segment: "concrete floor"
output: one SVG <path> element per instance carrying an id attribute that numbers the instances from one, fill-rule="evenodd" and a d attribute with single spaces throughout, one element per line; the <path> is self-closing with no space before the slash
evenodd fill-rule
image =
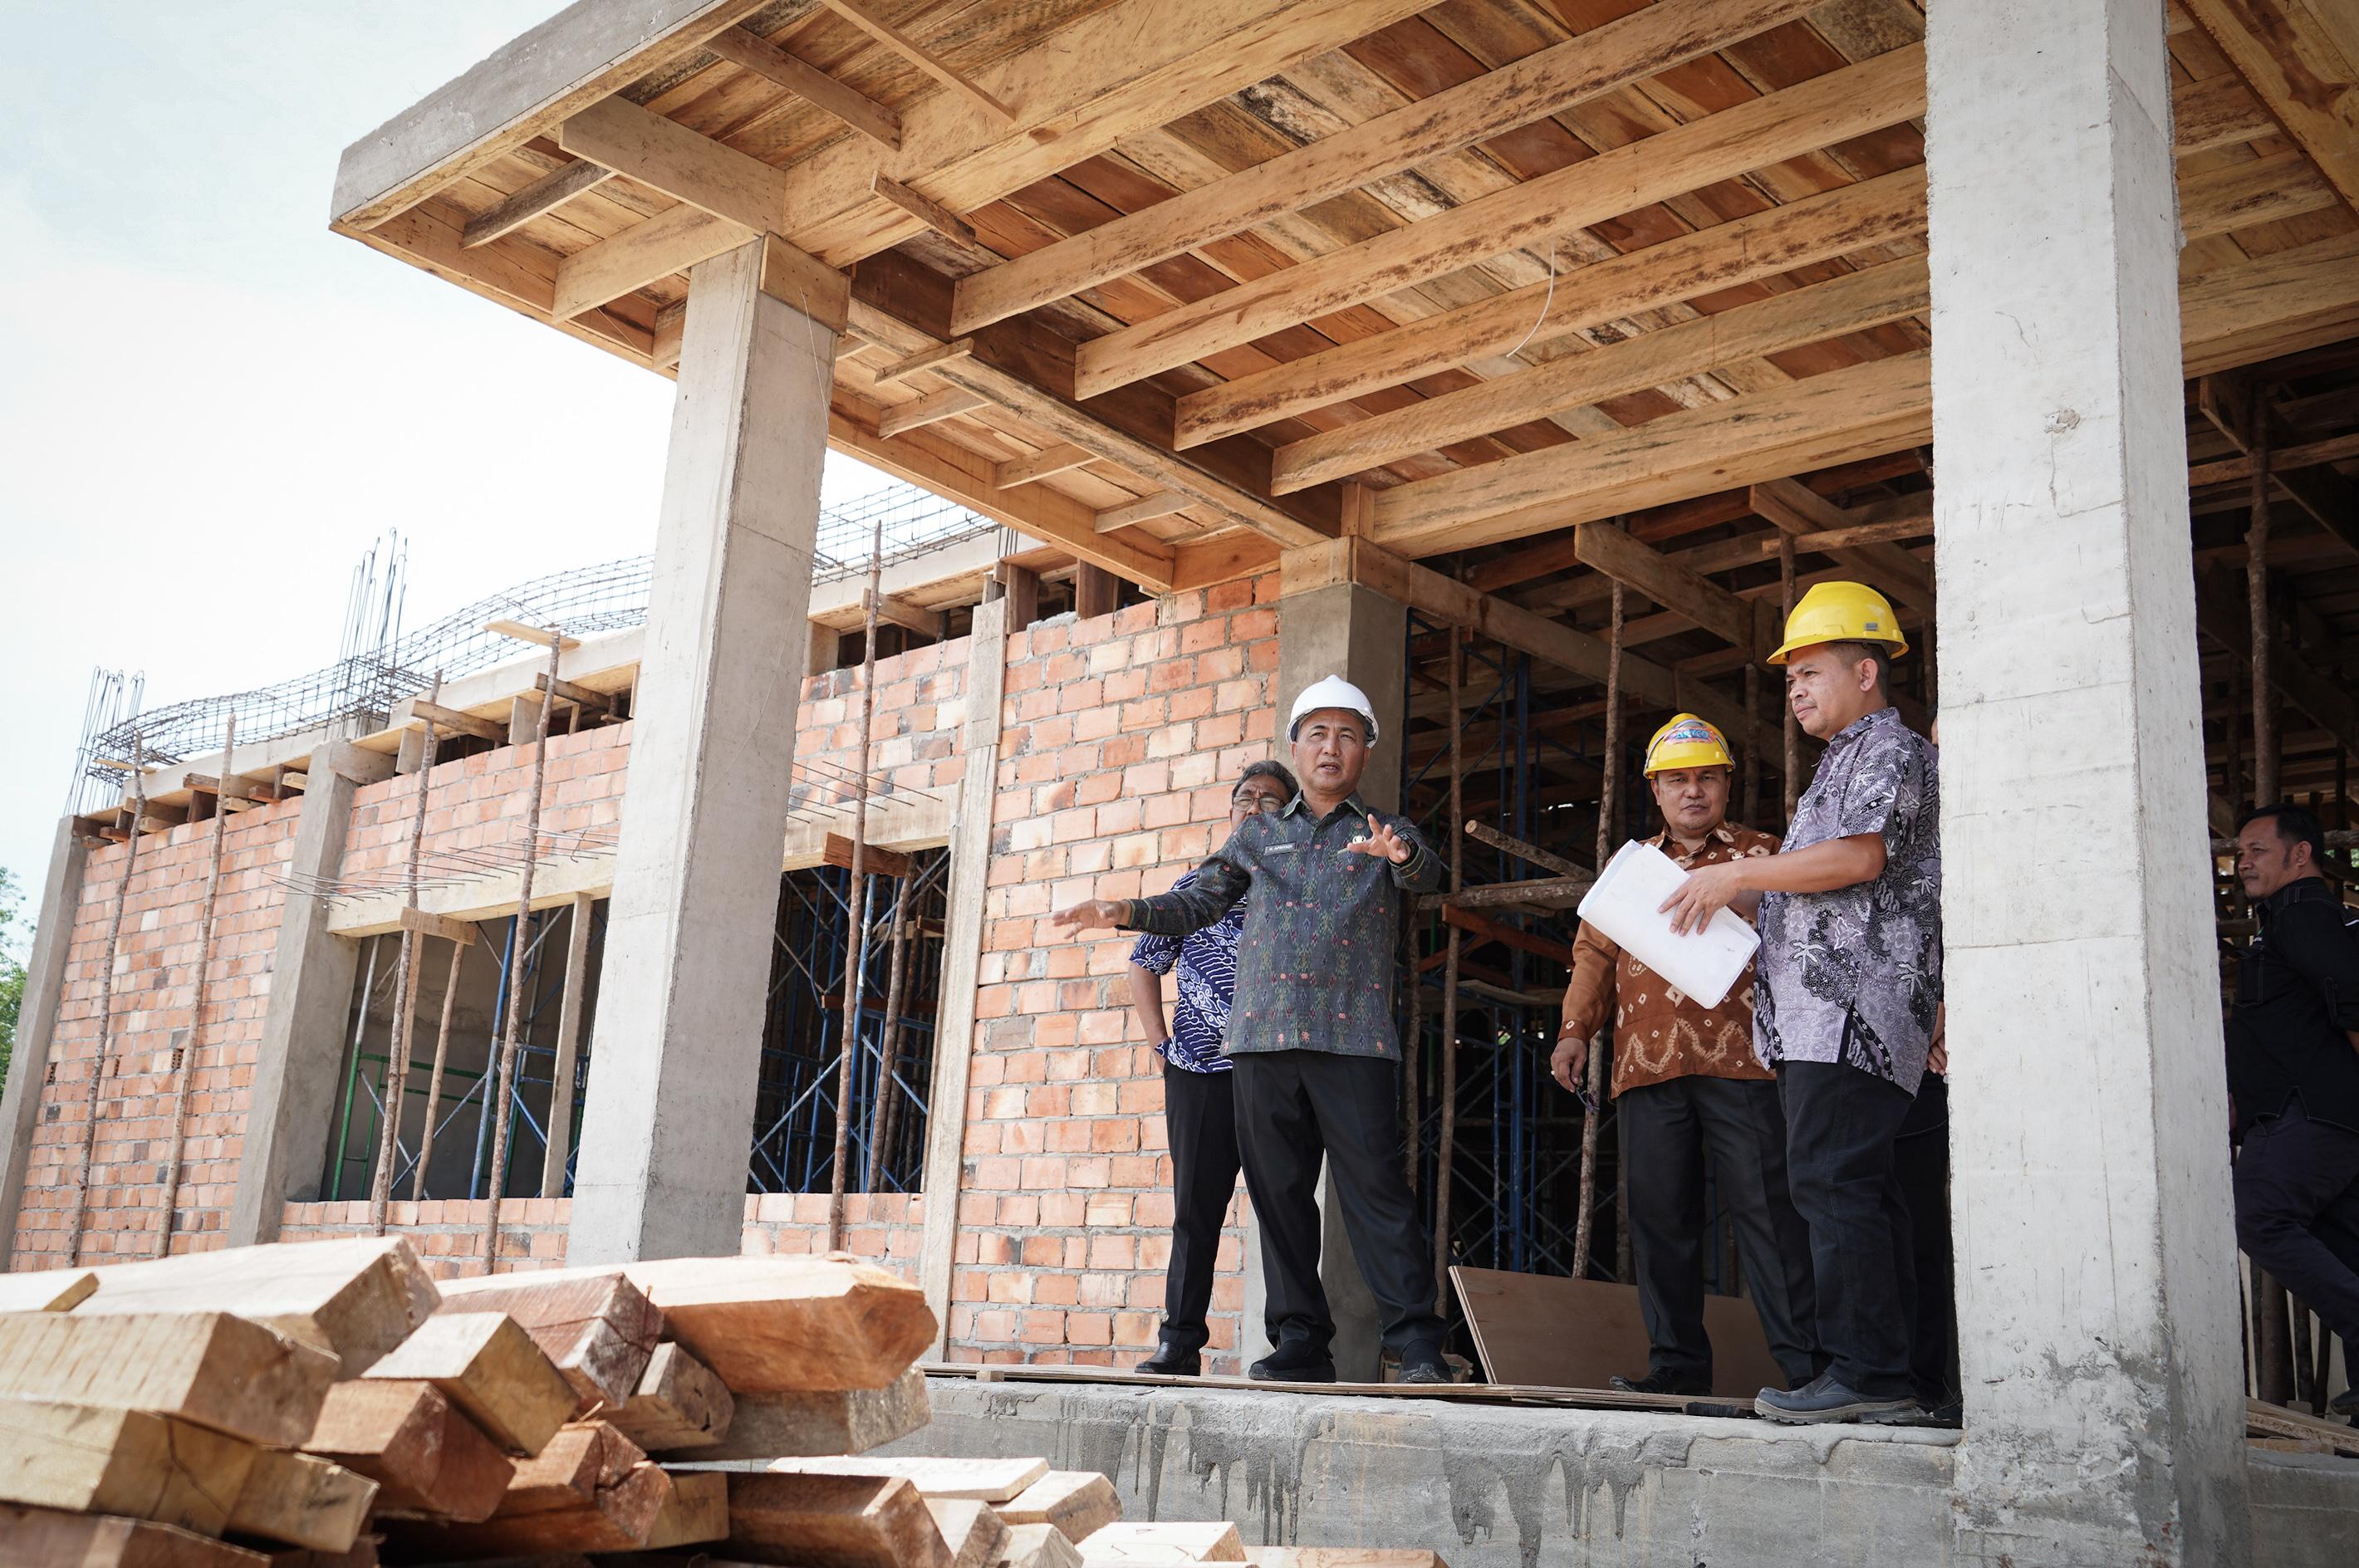
<path id="1" fill-rule="evenodd" d="M 1915 1568 L 1971 1561 L 1952 1543 L 1951 1483 L 1956 1433 L 1910 1429 L 1773 1428 L 1749 1421 L 1373 1398 L 1105 1384 L 990 1382 L 943 1376 L 929 1379 L 932 1424 L 886 1451 L 968 1456 L 1042 1454 L 1059 1468 L 1100 1470 L 1114 1481 L 1132 1519 L 1234 1519 L 1248 1543 L 1433 1548 L 1454 1568 L 1531 1568 L 1539 1563 L 1821 1568 L 1908 1562 Z M 2252 1465 L 2256 1565 L 2345 1565 L 2359 1561 L 2359 1462 L 2256 1452 Z"/>

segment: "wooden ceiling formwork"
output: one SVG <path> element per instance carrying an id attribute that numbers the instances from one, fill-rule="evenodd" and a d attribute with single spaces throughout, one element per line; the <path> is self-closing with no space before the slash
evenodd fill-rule
<path id="1" fill-rule="evenodd" d="M 1922 5 L 1914 0 L 582 0 L 348 150 L 339 176 L 334 228 L 660 374 L 676 362 L 689 266 L 763 233 L 844 327 L 829 426 L 832 443 L 1158 592 L 1221 581 L 1340 537 L 1389 562 L 1447 556 L 1448 573 L 1385 569 L 1456 615 L 1490 616 L 1588 681 L 1610 583 L 1630 596 L 1629 648 L 1666 697 L 1728 674 L 1752 657 L 1778 593 L 1778 540 L 1794 539 L 1799 579 L 1868 574 L 1920 626 L 1932 619 Z M 2320 0 L 2174 0 L 2170 18 L 2186 374 L 2225 387 L 2359 334 L 2359 26 Z M 2355 419 L 2331 371 L 2265 382 L 2288 414 L 2284 440 L 2332 441 Z M 2359 557 L 2358 526 L 2288 499 L 2271 561 Z M 2347 494 L 2354 455 L 2335 448 L 2292 485 Z M 2197 536 L 2236 483 L 2196 466 Z M 2236 459 L 2197 412 L 2197 451 L 2214 464 Z"/>

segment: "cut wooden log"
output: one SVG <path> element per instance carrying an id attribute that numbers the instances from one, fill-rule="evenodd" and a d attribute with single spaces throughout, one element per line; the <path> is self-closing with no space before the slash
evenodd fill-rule
<path id="1" fill-rule="evenodd" d="M 1079 1548 L 1060 1530 L 1049 1524 L 1033 1523 L 1008 1526 L 1002 1555 L 994 1568 L 1081 1568 L 1082 1559 Z"/>
<path id="2" fill-rule="evenodd" d="M 231 1533 L 330 1553 L 349 1552 L 364 1526 L 380 1487 L 375 1481 L 316 1455 L 281 1450 L 258 1451 L 231 1512 L 227 1528 Z"/>
<path id="3" fill-rule="evenodd" d="M 1448 1568 L 1447 1563 L 1432 1551 L 1415 1549 L 1267 1547 L 1246 1547 L 1245 1559 L 1257 1568 Z"/>
<path id="4" fill-rule="evenodd" d="M 1065 1472 L 1052 1471 L 1016 1497 L 996 1509 L 1009 1526 L 1034 1523 L 1049 1524 L 1077 1544 L 1121 1517 L 1121 1502 L 1109 1478 L 1095 1471 Z"/>
<path id="5" fill-rule="evenodd" d="M 533 1275 L 497 1275 L 487 1288 L 445 1301 L 440 1312 L 504 1312 L 518 1323 L 586 1401 L 594 1399 L 618 1409 L 633 1397 L 659 1343 L 663 1315 L 618 1269 L 591 1276 L 546 1279 Z"/>
<path id="6" fill-rule="evenodd" d="M 704 1449 L 719 1443 L 730 1432 L 735 1403 L 726 1385 L 679 1345 L 666 1342 L 655 1349 L 634 1393 L 607 1417 L 629 1438 L 648 1453 Z"/>
<path id="7" fill-rule="evenodd" d="M 389 1521 L 388 1535 L 408 1555 L 433 1560 L 511 1556 L 538 1563 L 544 1552 L 634 1552 L 644 1547 L 672 1488 L 671 1478 L 656 1464 L 643 1459 L 608 1478 L 599 1477 L 587 1497 L 575 1497 L 572 1506 L 527 1506 L 511 1512 L 507 1505 L 488 1520 L 472 1524 Z M 526 1463 L 519 1472 L 537 1465 L 546 1454 Z M 547 1502 L 546 1488 L 535 1488 Z"/>
<path id="8" fill-rule="evenodd" d="M 273 1568 L 270 1556 L 178 1528 L 152 1521 L 0 1504 L 0 1568 Z"/>
<path id="9" fill-rule="evenodd" d="M 1008 1538 L 1007 1529 L 989 1505 L 973 1499 L 928 1497 L 925 1502 L 956 1568 L 991 1568 L 1003 1553 Z"/>
<path id="10" fill-rule="evenodd" d="M 670 1491 L 647 1536 L 646 1546 L 649 1550 L 692 1545 L 726 1539 L 729 1529 L 727 1475 L 722 1472 L 669 1471 Z"/>
<path id="11" fill-rule="evenodd" d="M 445 1312 L 436 1315 L 370 1368 L 365 1377 L 430 1382 L 491 1438 L 512 1453 L 536 1455 L 576 1411 L 581 1396 L 524 1329 L 505 1312 Z"/>
<path id="12" fill-rule="evenodd" d="M 727 1433 L 718 1442 L 689 1452 L 695 1460 L 819 1456 L 859 1454 L 922 1428 L 930 1418 L 922 1374 L 913 1367 L 887 1388 L 739 1396 Z"/>
<path id="13" fill-rule="evenodd" d="M 0 1273 L 0 1312 L 67 1312 L 95 1290 L 97 1282 L 93 1270 L 60 1269 L 18 1273 Z"/>
<path id="14" fill-rule="evenodd" d="M 614 1486 L 646 1458 L 644 1452 L 603 1419 L 568 1423 L 538 1454 L 519 1464 L 495 1518 L 576 1510 L 594 1505 L 601 1492 Z"/>
<path id="15" fill-rule="evenodd" d="M 146 1519 L 218 1537 L 258 1451 L 251 1443 L 168 1416 L 46 1400 L 0 1399 L 0 1502 Z"/>
<path id="16" fill-rule="evenodd" d="M 1246 1555 L 1234 1523 L 1223 1521 L 1113 1522 L 1093 1532 L 1081 1550 L 1084 1564 L 1166 1564 L 1193 1563 L 1243 1563 Z"/>
<path id="17" fill-rule="evenodd" d="M 337 1357 L 255 1323 L 213 1312 L 88 1316 L 71 1312 L 35 1312 L 0 1316 L 0 1395 L 168 1414 L 265 1445 L 292 1446 L 309 1433 L 338 1367 Z"/>
<path id="18" fill-rule="evenodd" d="M 892 1383 L 930 1345 L 937 1324 L 920 1290 L 882 1269 L 834 1259 L 746 1257 L 658 1259 L 621 1265 L 621 1271 L 665 1314 L 666 1333 L 721 1377 L 734 1395 L 881 1388 Z M 447 1293 L 454 1298 L 506 1284 L 505 1276 L 450 1282 Z M 557 1270 L 560 1277 L 579 1278 L 613 1272 L 610 1268 Z"/>
<path id="19" fill-rule="evenodd" d="M 218 1311 L 247 1318 L 340 1357 L 342 1377 L 356 1377 L 427 1320 L 439 1302 L 438 1291 L 406 1240 L 390 1236 L 268 1245 L 184 1255 L 95 1269 L 96 1290 L 73 1310 L 79 1315 Z"/>
<path id="20" fill-rule="evenodd" d="M 972 1499 L 997 1506 L 1011 1501 L 1049 1473 L 1047 1461 L 1036 1458 L 983 1459 L 870 1455 L 856 1457 L 781 1458 L 766 1467 L 775 1473 L 855 1475 L 876 1476 L 897 1475 L 912 1482 L 929 1500 Z"/>
<path id="21" fill-rule="evenodd" d="M 378 1509 L 469 1521 L 487 1519 L 499 1505 L 515 1469 L 507 1456 L 429 1383 L 362 1378 L 334 1385 L 323 1405 L 318 1423 L 303 1448 L 379 1482 Z"/>
<path id="22" fill-rule="evenodd" d="M 811 1568 L 952 1568 L 951 1557 L 920 1493 L 901 1478 L 731 1473 L 728 1476 L 730 1532 L 723 1553 L 754 1561 L 805 1564 Z"/>

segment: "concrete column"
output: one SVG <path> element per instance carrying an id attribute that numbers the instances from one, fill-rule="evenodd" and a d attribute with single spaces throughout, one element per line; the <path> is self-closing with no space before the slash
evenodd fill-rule
<path id="1" fill-rule="evenodd" d="M 311 757 L 287 873 L 292 884 L 284 903 L 227 1235 L 232 1247 L 275 1241 L 287 1202 L 316 1200 L 320 1192 L 347 1042 L 358 942 L 330 934 L 330 899 L 304 890 L 338 876 L 357 786 L 390 775 L 395 758 L 339 741 L 327 742 Z"/>
<path id="2" fill-rule="evenodd" d="M 1929 110 L 1939 581 L 1940 585 L 1947 999 L 1953 1072 L 1953 1183 L 1966 1429 L 1957 1463 L 1958 1562 L 2234 1564 L 2250 1561 L 2221 1026 L 2212 931 L 2179 347 L 2176 218 L 2163 7 L 2149 0 L 1980 0 L 1930 8 Z"/>
<path id="3" fill-rule="evenodd" d="M 29 1152 L 36 1131 L 75 914 L 80 902 L 89 842 L 76 832 L 77 821 L 69 815 L 59 822 L 36 920 L 34 941 L 25 978 L 5 1094 L 0 1093 L 0 1271 L 5 1271 L 12 1256 Z"/>
<path id="4" fill-rule="evenodd" d="M 640 678 L 633 705 L 636 724 L 571 1218 L 568 1261 L 582 1264 L 739 1251 L 758 1059 L 789 801 L 789 775 L 803 663 L 835 331 L 764 290 L 763 242 L 757 241 L 692 269 Z"/>
<path id="5" fill-rule="evenodd" d="M 1276 756 L 1290 763 L 1285 731 L 1294 700 L 1305 687 L 1330 674 L 1343 675 L 1368 694 L 1381 737 L 1360 791 L 1378 810 L 1396 811 L 1400 801 L 1400 744 L 1406 722 L 1406 606 L 1355 583 L 1337 583 L 1288 595 L 1279 600 Z M 1323 1225 L 1321 1275 L 1338 1330 L 1333 1347 L 1339 1376 L 1347 1380 L 1375 1380 L 1380 1365 L 1376 1305 L 1363 1279 L 1343 1226 L 1331 1173 L 1321 1179 Z M 1247 1362 L 1267 1353 L 1261 1243 L 1258 1224 L 1246 1228 L 1243 1344 Z"/>

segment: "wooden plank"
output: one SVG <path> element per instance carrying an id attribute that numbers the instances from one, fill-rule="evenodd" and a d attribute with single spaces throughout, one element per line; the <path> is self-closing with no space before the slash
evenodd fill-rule
<path id="1" fill-rule="evenodd" d="M 706 46 L 723 60 L 770 80 L 816 105 L 887 150 L 898 150 L 901 139 L 898 118 L 891 110 L 743 27 L 723 29 L 706 39 Z"/>
<path id="2" fill-rule="evenodd" d="M 1495 1383 L 1603 1389 L 1614 1375 L 1635 1376 L 1647 1368 L 1648 1344 L 1634 1286 L 1453 1266 L 1451 1277 L 1469 1322 L 1486 1376 Z M 1749 1401 L 1761 1388 L 1784 1388 L 1785 1377 L 1771 1355 L 1753 1303 L 1741 1298 L 1713 1295 L 1704 1298 L 1706 1332 L 1714 1348 L 1712 1386 L 1715 1396 Z"/>
<path id="3" fill-rule="evenodd" d="M 961 280 L 953 301 L 952 330 L 963 332 L 1068 296 L 1313 204 L 1618 89 L 1787 21 L 1810 8 L 1810 0 L 1666 0 L 1395 110 Z"/>
<path id="4" fill-rule="evenodd" d="M 48 1568 L 63 1563 L 78 1568 L 274 1568 L 270 1556 L 174 1527 L 152 1521 L 0 1504 L 0 1564 L 7 1568 Z"/>
<path id="5" fill-rule="evenodd" d="M 938 234 L 959 245 L 973 247 L 978 243 L 972 224 L 942 204 L 929 198 L 910 187 L 879 171 L 871 183 L 875 195 L 904 212 Z"/>
<path id="6" fill-rule="evenodd" d="M 98 1289 L 74 1311 L 81 1315 L 215 1311 L 236 1313 L 339 1357 L 339 1377 L 354 1377 L 432 1314 L 440 1297 L 406 1239 L 387 1237 L 276 1244 L 191 1254 L 97 1269 Z"/>
<path id="7" fill-rule="evenodd" d="M 883 622 L 900 626 L 939 642 L 947 633 L 947 612 L 926 609 L 895 594 L 884 593 L 875 595 L 878 617 Z M 862 607 L 864 613 L 870 595 L 870 592 L 864 587 L 861 597 Z"/>
<path id="8" fill-rule="evenodd" d="M 895 381 L 920 371 L 929 370 L 943 363 L 970 356 L 973 351 L 973 341 L 970 336 L 919 351 L 915 354 L 898 358 L 875 372 L 875 379 L 879 382 Z"/>
<path id="9" fill-rule="evenodd" d="M 955 1568 L 950 1553 L 918 1489 L 901 1478 L 734 1473 L 729 1475 L 729 1544 L 762 1556 L 791 1551 L 793 1561 L 824 1568 Z"/>
<path id="10" fill-rule="evenodd" d="M 634 1391 L 608 1417 L 626 1437 L 651 1454 L 710 1448 L 725 1437 L 733 1422 L 735 1400 L 724 1384 L 679 1345 L 668 1342 L 656 1346 Z"/>
<path id="11" fill-rule="evenodd" d="M 544 692 L 553 691 L 558 698 L 595 713 L 612 713 L 617 711 L 616 696 L 560 678 L 552 678 L 545 671 L 538 671 L 534 676 L 534 690 Z"/>
<path id="12" fill-rule="evenodd" d="M 2180 84 L 2173 93 L 2173 123 L 2174 152 L 2179 157 L 2248 142 L 2277 133 L 2277 121 L 2240 77 L 2232 71 L 2201 82 Z"/>
<path id="13" fill-rule="evenodd" d="M 517 191 L 491 209 L 467 222 L 461 234 L 462 248 L 473 249 L 500 238 L 596 188 L 611 178 L 614 171 L 590 160 L 578 160 L 558 168 Z"/>
<path id="14" fill-rule="evenodd" d="M 219 1536 L 258 1450 L 253 1443 L 186 1421 L 154 1413 L 40 1399 L 0 1399 L 0 1502 L 147 1519 Z"/>
<path id="15" fill-rule="evenodd" d="M 503 1312 L 473 1310 L 471 1302 L 464 1310 L 441 1310 L 364 1374 L 365 1377 L 429 1382 L 492 1438 L 513 1454 L 535 1454 L 571 1418 L 582 1397 L 517 1322 Z"/>
<path id="16" fill-rule="evenodd" d="M 96 1274 L 87 1269 L 59 1269 L 0 1274 L 0 1313 L 68 1312 L 97 1289 Z"/>
<path id="17" fill-rule="evenodd" d="M 841 333 L 845 326 L 850 295 L 850 278 L 775 234 L 763 234 L 762 291 L 798 310 L 832 332 Z"/>
<path id="18" fill-rule="evenodd" d="M 472 944 L 475 936 L 475 927 L 468 922 L 406 907 L 400 912 L 400 928 L 429 937 L 449 941 L 464 945 Z"/>
<path id="19" fill-rule="evenodd" d="M 672 1490 L 670 1477 L 605 1422 L 593 1421 L 567 1427 L 540 1454 L 519 1464 L 497 1509 L 488 1520 L 457 1523 L 392 1521 L 391 1537 L 411 1557 L 474 1558 L 512 1554 L 539 1562 L 549 1552 L 631 1552 L 645 1547 Z"/>
<path id="20" fill-rule="evenodd" d="M 1928 261 L 1918 256 L 1894 261 L 1556 360 L 1532 369 L 1496 377 L 1287 444 L 1273 455 L 1272 491 L 1280 495 L 1545 417 L 1924 312 L 1930 308 Z"/>
<path id="21" fill-rule="evenodd" d="M 339 1383 L 332 1388 L 304 1450 L 378 1482 L 378 1507 L 468 1521 L 487 1519 L 497 1507 L 515 1471 L 511 1460 L 429 1383 L 363 1378 Z"/>
<path id="22" fill-rule="evenodd" d="M 1004 461 L 997 465 L 994 477 L 995 488 L 1011 488 L 1079 468 L 1097 460 L 1095 453 L 1071 442 L 1060 442 L 1024 457 Z"/>
<path id="23" fill-rule="evenodd" d="M 649 1551 L 725 1540 L 728 1533 L 727 1476 L 722 1472 L 670 1471 L 671 1490 L 648 1531 L 645 1545 Z"/>
<path id="24" fill-rule="evenodd" d="M 2270 451 L 2268 465 L 2273 474 L 2285 471 L 2359 458 L 2359 433 L 2352 433 Z M 2249 480 L 2254 468 L 2250 456 L 2241 454 L 2190 466 L 2189 476 L 2190 488 Z"/>
<path id="25" fill-rule="evenodd" d="M 908 1480 L 930 1499 L 967 1499 L 995 1505 L 1010 1502 L 1049 1473 L 1047 1461 L 1037 1458 L 944 1458 L 919 1456 L 869 1455 L 779 1459 L 766 1467 L 773 1473 L 847 1475 L 880 1477 L 897 1475 Z"/>
<path id="26" fill-rule="evenodd" d="M 1639 312 L 1923 233 L 1926 223 L 1924 169 L 1915 167 L 1688 234 L 1521 289 L 1184 395 L 1176 405 L 1175 443 L 1181 449 L 1358 397 L 1526 343 L 1536 345 Z"/>
<path id="27" fill-rule="evenodd" d="M 1166 491 L 1154 493 L 1125 504 L 1103 509 L 1096 513 L 1094 525 L 1096 531 L 1103 533 L 1177 513 L 1193 504 L 1190 497 Z"/>
<path id="28" fill-rule="evenodd" d="M 291 1446 L 308 1435 L 339 1366 L 333 1356 L 253 1322 L 219 1312 L 86 1316 L 71 1312 L 30 1312 L 0 1317 L 0 1397 L 38 1399 L 88 1406 L 144 1410 L 188 1421 L 258 1444 Z"/>
<path id="29" fill-rule="evenodd" d="M 1092 1533 L 1082 1549 L 1083 1564 L 1167 1564 L 1208 1562 L 1245 1563 L 1245 1549 L 1234 1523 L 1223 1520 L 1206 1522 L 1168 1520 L 1149 1522 L 1113 1522 Z"/>
<path id="30" fill-rule="evenodd" d="M 529 1273 L 494 1276 L 500 1283 L 448 1302 L 441 1311 L 505 1313 L 516 1321 L 570 1384 L 582 1402 L 598 1400 L 620 1408 L 634 1398 L 658 1353 L 663 1320 L 660 1312 L 618 1269 L 598 1274 L 546 1279 Z"/>
<path id="31" fill-rule="evenodd" d="M 908 855 L 869 845 L 865 850 L 863 861 L 864 873 L 903 878 L 909 876 L 911 858 Z M 853 863 L 853 848 L 852 840 L 844 835 L 830 833 L 821 841 L 821 864 L 849 870 Z"/>
<path id="32" fill-rule="evenodd" d="M 2181 0 L 2186 12 L 2222 51 L 2292 140 L 2311 159 L 2353 212 L 2359 214 L 2359 66 L 2304 0 Z"/>
<path id="33" fill-rule="evenodd" d="M 924 1501 L 955 1568 L 992 1568 L 1006 1548 L 1008 1530 L 986 1503 L 971 1499 L 929 1497 Z"/>
<path id="34" fill-rule="evenodd" d="M 787 1257 L 717 1257 L 643 1260 L 616 1265 L 665 1316 L 667 1334 L 717 1375 L 742 1401 L 745 1395 L 885 1388 L 900 1377 L 933 1339 L 934 1321 L 921 1292 L 882 1268 L 832 1259 Z M 445 1293 L 455 1300 L 502 1282 L 496 1276 L 449 1281 Z M 609 1272 L 606 1268 L 552 1271 L 573 1276 Z"/>
<path id="35" fill-rule="evenodd" d="M 693 203 L 685 202 L 562 258 L 558 264 L 549 310 L 553 319 L 568 320 L 745 243 L 753 234 L 742 226 L 715 217 Z"/>
<path id="36" fill-rule="evenodd" d="M 727 1459 L 805 1457 L 859 1454 L 924 1428 L 930 1415 L 922 1374 L 913 1367 L 884 1388 L 737 1394 L 727 1432 L 716 1442 L 689 1454 L 698 1463 Z"/>
<path id="37" fill-rule="evenodd" d="M 1006 1525 L 1007 1540 L 1000 1562 L 1006 1568 L 1081 1568 L 1082 1555 L 1071 1541 L 1053 1526 L 1043 1523 Z"/>
<path id="38" fill-rule="evenodd" d="M 2321 211 L 2336 205 L 2336 193 L 2300 152 L 2289 149 L 2187 177 L 2179 181 L 2182 233 L 2191 241 Z"/>
<path id="39" fill-rule="evenodd" d="M 1923 47 L 1912 44 L 1499 191 L 1310 262 L 1278 270 L 1080 344 L 1075 360 L 1075 395 L 1084 399 L 1279 330 L 1413 285 L 1459 267 L 1921 114 L 1925 101 Z"/>
<path id="40" fill-rule="evenodd" d="M 284 1450 L 258 1450 L 225 1527 L 232 1532 L 329 1553 L 349 1552 L 365 1526 L 379 1488 L 376 1482 L 319 1456 Z"/>
<path id="41" fill-rule="evenodd" d="M 929 49 L 864 4 L 850 0 L 821 0 L 823 5 L 954 92 L 1006 125 L 1015 124 L 1016 110 L 952 69 Z"/>
<path id="42" fill-rule="evenodd" d="M 1466 944 L 1471 948 L 1484 941 L 1495 942 L 1568 966 L 1572 957 L 1569 942 L 1549 940 L 1487 919 L 1458 904 L 1444 903 L 1441 912 L 1446 923 L 1478 937 L 1479 941 Z"/>
<path id="43" fill-rule="evenodd" d="M 554 643 L 562 650 L 571 650 L 582 646 L 580 638 L 564 636 L 554 631 L 509 618 L 495 617 L 484 622 L 485 630 L 545 648 Z"/>
<path id="44" fill-rule="evenodd" d="M 981 408 L 990 400 L 961 386 L 950 386 L 908 401 L 886 408 L 877 419 L 877 434 L 888 439 L 904 432 Z"/>
<path id="45" fill-rule="evenodd" d="M 1681 566 L 1614 524 L 1601 520 L 1582 526 L 1575 537 L 1582 562 L 1631 587 L 1748 654 L 1754 650 L 1755 613 L 1751 605 L 1718 584 Z"/>
<path id="46" fill-rule="evenodd" d="M 785 176 L 781 170 L 621 97 L 608 97 L 569 118 L 558 128 L 559 147 L 755 233 L 778 231 L 785 223 Z"/>
<path id="47" fill-rule="evenodd" d="M 1052 1471 L 996 1510 L 1011 1528 L 1035 1523 L 1051 1526 L 1077 1544 L 1121 1518 L 1121 1502 L 1107 1476 L 1095 1471 Z"/>
<path id="48" fill-rule="evenodd" d="M 2359 1457 L 2359 1429 L 2265 1403 L 2257 1399 L 2247 1399 L 2245 1422 L 2248 1431 L 2315 1443 L 2330 1452 Z"/>
<path id="49" fill-rule="evenodd" d="M 505 746 L 509 740 L 506 724 L 476 716 L 420 697 L 411 697 L 396 703 L 390 727 L 402 728 L 414 724 L 430 724 L 440 731 L 452 732 Z"/>

